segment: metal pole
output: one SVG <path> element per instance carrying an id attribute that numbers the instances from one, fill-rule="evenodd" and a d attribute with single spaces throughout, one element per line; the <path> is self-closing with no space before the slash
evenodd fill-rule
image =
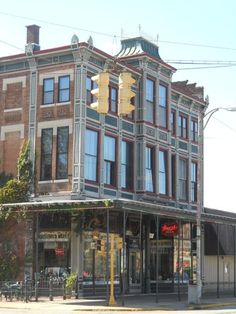
<path id="1" fill-rule="evenodd" d="M 201 190 L 201 185 L 203 181 L 203 176 L 202 169 L 203 165 L 202 161 L 203 151 L 203 124 L 201 128 L 200 124 L 203 120 L 204 119 L 199 119 L 199 124 L 198 122 L 200 132 L 199 135 L 199 161 L 197 167 L 197 201 L 196 222 L 196 274 L 196 280 L 197 288 L 196 292 L 197 294 L 196 303 L 199 304 L 201 303 L 202 291 L 201 267 L 201 218 L 203 190 Z"/>
<path id="2" fill-rule="evenodd" d="M 178 262 L 178 278 L 177 276 L 178 280 L 178 298 L 179 302 L 181 298 L 180 295 L 180 221 L 178 221 L 178 231 L 179 229 L 178 238 L 178 256 L 177 254 Z"/>
<path id="3" fill-rule="evenodd" d="M 39 260 L 38 247 L 39 227 L 39 214 L 37 211 L 36 216 L 36 224 L 35 241 L 35 300 L 37 303 L 38 299 L 38 281 L 39 267 L 38 258 Z"/>
<path id="4" fill-rule="evenodd" d="M 93 290 L 93 294 L 95 297 L 95 248 L 93 248 L 92 253 L 92 276 Z"/>
<path id="5" fill-rule="evenodd" d="M 125 255 L 126 245 L 125 241 L 126 227 L 126 212 L 124 209 L 123 214 L 123 257 L 122 255 L 123 261 L 122 278 L 122 306 L 124 306 L 125 302 L 124 298 L 125 290 L 125 283 L 126 275 L 125 277 L 126 272 L 125 261 L 126 263 L 125 259 Z"/>
<path id="6" fill-rule="evenodd" d="M 110 290 L 109 305 L 112 306 L 116 305 L 117 304 L 115 300 L 114 293 L 114 252 L 115 254 L 114 245 L 114 233 L 111 233 L 111 238 L 110 255 Z"/>
<path id="7" fill-rule="evenodd" d="M 219 224 L 217 224 L 217 298 L 219 298 Z"/>
<path id="8" fill-rule="evenodd" d="M 234 225 L 233 229 L 234 227 L 234 297 L 236 297 L 236 226 Z"/>
<path id="9" fill-rule="evenodd" d="M 156 303 L 158 303 L 158 291 L 159 277 L 158 279 L 159 275 L 159 271 L 158 258 L 159 258 L 158 253 L 158 249 L 159 233 L 159 218 L 160 217 L 156 216 Z"/>
<path id="10" fill-rule="evenodd" d="M 109 209 L 107 209 L 107 232 L 106 249 L 106 296 L 107 306 L 109 303 L 109 234 L 110 230 L 109 225 Z"/>

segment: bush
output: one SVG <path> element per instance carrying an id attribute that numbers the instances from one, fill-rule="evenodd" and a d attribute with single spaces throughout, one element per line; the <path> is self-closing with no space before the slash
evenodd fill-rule
<path id="1" fill-rule="evenodd" d="M 77 275 L 76 273 L 71 273 L 67 276 L 66 281 L 66 291 L 68 294 L 72 294 L 71 293 L 76 281 Z"/>
<path id="2" fill-rule="evenodd" d="M 11 179 L 12 179 L 12 175 L 10 174 L 6 174 L 5 172 L 1 172 L 0 175 L 0 188 L 4 186 L 7 182 L 8 181 Z"/>
<path id="3" fill-rule="evenodd" d="M 28 183 L 24 181 L 19 181 L 16 179 L 10 179 L 6 184 L 6 185 L 1 188 L 0 189 L 0 204 L 9 203 L 24 202 L 28 201 Z"/>
<path id="4" fill-rule="evenodd" d="M 5 254 L 0 255 L 0 266 L 1 264 L 0 271 L 0 281 L 13 280 L 15 280 L 18 274 L 19 270 L 19 265 L 17 257 L 14 253 L 10 252 L 6 252 Z"/>

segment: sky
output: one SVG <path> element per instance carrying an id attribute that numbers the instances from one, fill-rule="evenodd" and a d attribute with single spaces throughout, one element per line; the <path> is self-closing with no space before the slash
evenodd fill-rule
<path id="1" fill-rule="evenodd" d="M 1 1 L 0 14 L 0 57 L 20 53 L 24 51 L 26 40 L 26 25 L 35 24 L 40 26 L 40 40 L 41 50 L 70 44 L 71 38 L 75 34 L 79 37 L 79 41 L 86 41 L 92 35 L 94 46 L 113 55 L 119 51 L 121 38 L 141 35 L 158 43 L 161 58 L 175 67 L 177 71 L 172 81 L 185 80 L 203 87 L 210 100 L 208 111 L 220 107 L 236 107 L 236 20 L 235 16 L 236 8 L 236 1 L 232 0 L 139 0 L 122 0 L 118 1 L 110 0 L 91 1 L 71 0 L 64 1 L 46 0 L 35 1 L 23 0 Z M 236 212 L 236 203 L 234 199 L 236 168 L 236 113 L 223 110 L 219 110 L 211 118 L 204 132 L 204 206 L 212 208 Z M 190 65 L 183 64 L 184 61 L 190 61 Z"/>

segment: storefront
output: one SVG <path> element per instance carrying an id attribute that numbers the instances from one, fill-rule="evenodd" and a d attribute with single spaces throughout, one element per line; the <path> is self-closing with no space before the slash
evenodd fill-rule
<path id="1" fill-rule="evenodd" d="M 81 275 L 86 293 L 96 294 L 106 291 L 105 287 L 110 274 L 109 274 L 111 235 L 114 234 L 114 257 L 115 261 L 114 272 L 114 277 L 116 288 L 119 293 L 124 290 L 125 293 L 148 293 L 155 292 L 158 285 L 158 292 L 173 292 L 187 285 L 190 279 L 194 280 L 196 275 L 195 271 L 196 267 L 196 234 L 195 226 L 192 222 L 165 217 L 161 217 L 151 214 L 129 211 L 121 212 L 115 209 L 110 211 L 87 210 L 80 219 L 84 219 L 83 228 L 81 235 L 83 239 L 83 270 Z"/>
<path id="2" fill-rule="evenodd" d="M 43 214 L 39 216 L 39 228 L 37 237 L 38 245 L 38 267 L 41 278 L 47 278 L 51 276 L 59 278 L 64 276 L 70 271 L 71 261 L 71 252 L 70 247 L 71 243 L 71 239 L 70 214 L 66 215 L 64 214 L 60 215 L 57 213 L 52 213 L 50 214 Z"/>

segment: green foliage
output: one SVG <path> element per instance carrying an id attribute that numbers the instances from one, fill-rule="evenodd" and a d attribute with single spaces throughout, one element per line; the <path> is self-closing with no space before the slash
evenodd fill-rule
<path id="1" fill-rule="evenodd" d="M 72 272 L 72 273 L 69 274 L 66 279 L 66 290 L 68 293 L 72 293 L 71 292 L 75 284 L 77 276 L 77 274 Z"/>
<path id="2" fill-rule="evenodd" d="M 11 179 L 13 180 L 9 180 L 4 187 L 0 188 L 0 203 L 4 204 L 5 203 L 9 203 L 24 202 L 28 201 L 28 183 L 24 181 L 19 181 L 16 179 Z"/>
<path id="3" fill-rule="evenodd" d="M 19 271 L 19 264 L 17 256 L 12 252 L 11 251 L 9 252 L 5 252 L 5 253 L 0 255 L 0 266 L 1 264 L 0 271 L 0 281 L 4 281 L 9 280 L 16 279 L 17 275 Z"/>
<path id="4" fill-rule="evenodd" d="M 32 162 L 30 159 L 30 147 L 29 142 L 25 142 L 22 147 L 20 152 L 19 155 L 17 162 L 18 175 L 18 179 L 21 181 L 25 181 L 29 183 L 32 181 Z"/>
<path id="5" fill-rule="evenodd" d="M 11 179 L 6 182 L 0 189 L 0 204 L 9 203 L 28 202 L 28 196 L 29 188 L 32 178 L 32 163 L 29 157 L 30 147 L 29 142 L 25 142 L 22 147 L 17 162 L 18 174 L 18 178 Z"/>
<path id="6" fill-rule="evenodd" d="M 8 180 L 9 181 L 11 178 L 12 180 L 12 175 L 10 174 L 6 174 L 5 172 L 1 172 L 0 175 L 0 188 L 6 184 Z"/>

